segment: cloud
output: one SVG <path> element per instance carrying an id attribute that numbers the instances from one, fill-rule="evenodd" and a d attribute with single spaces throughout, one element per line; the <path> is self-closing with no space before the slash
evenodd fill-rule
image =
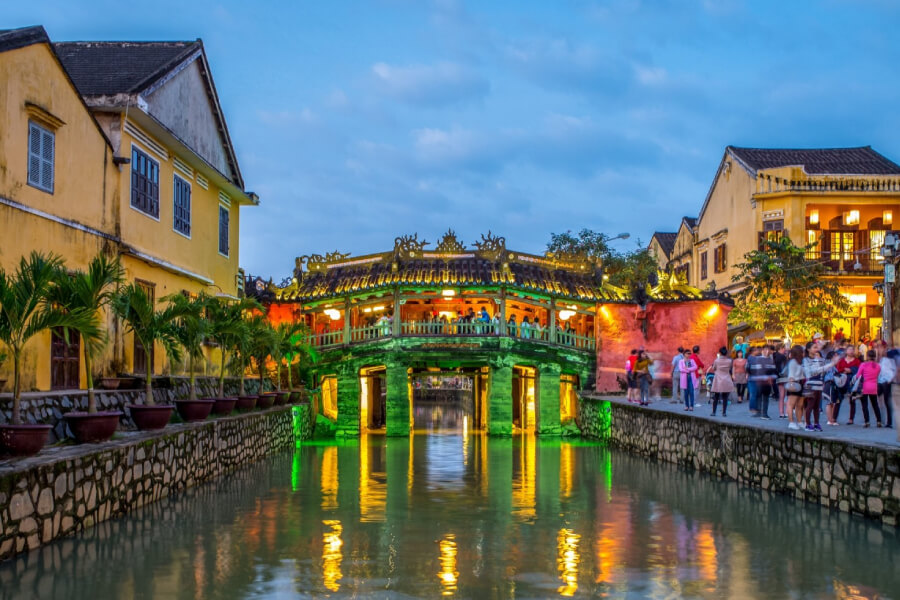
<path id="1" fill-rule="evenodd" d="M 490 89 L 489 82 L 479 74 L 464 66 L 451 62 L 440 62 L 433 65 L 419 65 L 397 66 L 379 62 L 372 66 L 372 73 L 375 77 L 376 89 L 387 96 L 418 106 L 429 107 L 441 107 L 484 99 Z"/>

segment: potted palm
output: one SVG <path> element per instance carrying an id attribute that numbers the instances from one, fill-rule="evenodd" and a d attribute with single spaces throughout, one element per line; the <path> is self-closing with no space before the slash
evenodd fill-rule
<path id="1" fill-rule="evenodd" d="M 0 366 L 2 366 L 4 362 L 5 362 L 7 358 L 7 354 L 2 352 L 0 352 Z M 0 377 L 0 390 L 2 390 L 5 385 L 7 381 L 5 378 Z"/>
<path id="2" fill-rule="evenodd" d="M 160 343 L 171 360 L 180 360 L 180 347 L 173 333 L 172 321 L 177 317 L 177 313 L 171 305 L 158 311 L 148 295 L 140 285 L 133 283 L 119 290 L 112 302 L 112 306 L 115 314 L 125 322 L 127 331 L 133 332 L 145 349 L 153 348 L 156 343 Z M 153 365 L 148 365 L 145 387 L 145 400 L 143 405 L 128 405 L 127 407 L 138 429 L 143 430 L 161 429 L 169 422 L 174 406 L 170 405 L 156 405 L 152 393 Z"/>
<path id="3" fill-rule="evenodd" d="M 212 399 L 197 397 L 196 380 L 196 363 L 203 360 L 203 346 L 210 329 L 210 323 L 206 316 L 206 308 L 211 298 L 204 293 L 191 298 L 179 293 L 164 297 L 179 315 L 173 323 L 173 333 L 178 342 L 185 351 L 189 376 L 189 398 L 176 399 L 176 407 L 180 416 L 187 422 L 202 421 L 208 417 L 215 403 Z"/>
<path id="4" fill-rule="evenodd" d="M 108 411 L 98 412 L 94 387 L 93 365 L 96 357 L 107 343 L 107 331 L 103 324 L 104 310 L 111 302 L 115 294 L 115 289 L 123 280 L 123 270 L 118 260 L 100 254 L 91 261 L 86 272 L 79 271 L 71 275 L 64 272 L 59 272 L 57 284 L 51 289 L 50 297 L 55 306 L 69 314 L 80 313 L 87 317 L 81 325 L 71 327 L 80 334 L 84 352 L 84 361 L 88 400 L 87 412 L 70 412 L 64 416 L 76 440 L 80 443 L 85 443 L 106 441 L 114 434 L 123 413 L 119 411 Z"/>
<path id="5" fill-rule="evenodd" d="M 283 361 L 285 363 L 287 380 L 287 392 L 283 392 L 279 403 L 284 403 L 295 394 L 298 400 L 301 391 L 295 391 L 292 380 L 292 365 L 295 359 L 302 360 L 307 357 L 312 360 L 316 359 L 314 351 L 308 343 L 308 329 L 305 324 L 297 322 L 290 323 L 286 322 L 278 325 L 275 331 L 276 344 L 274 358 L 276 362 L 277 374 L 276 380 L 279 392 L 281 391 L 281 377 L 280 368 Z"/>
<path id="6" fill-rule="evenodd" d="M 249 322 L 250 335 L 249 346 L 249 354 L 255 363 L 259 375 L 260 385 L 257 402 L 257 408 L 270 408 L 274 403 L 276 394 L 263 392 L 263 385 L 266 379 L 267 361 L 273 353 L 277 341 L 275 331 L 264 315 L 257 314 L 252 317 Z"/>
<path id="7" fill-rule="evenodd" d="M 255 340 L 255 328 L 267 326 L 265 320 L 256 315 L 244 315 L 238 327 L 240 333 L 235 339 L 233 350 L 232 369 L 238 373 L 239 379 L 239 393 L 236 408 L 240 410 L 251 410 L 256 406 L 258 399 L 258 394 L 247 395 L 245 386 L 246 372 L 250 364 L 252 348 Z"/>
<path id="8" fill-rule="evenodd" d="M 63 261 L 56 256 L 32 252 L 28 258 L 22 257 L 15 273 L 9 274 L 0 267 L 0 339 L 10 352 L 13 362 L 13 407 L 11 423 L 0 425 L 0 444 L 10 453 L 21 456 L 36 454 L 46 443 L 51 426 L 42 424 L 21 424 L 21 378 L 24 347 L 28 341 L 36 335 L 52 328 L 59 327 L 87 326 L 88 316 L 82 311 L 66 312 L 53 305 L 49 300 Z"/>
<path id="9" fill-rule="evenodd" d="M 220 353 L 220 365 L 217 397 L 212 399 L 216 402 L 212 411 L 216 414 L 229 414 L 240 400 L 236 397 L 227 397 L 224 390 L 226 369 L 230 358 L 234 359 L 242 339 L 247 333 L 244 317 L 245 312 L 261 309 L 260 305 L 253 299 L 245 298 L 237 302 L 230 302 L 220 298 L 210 298 L 206 308 L 210 327 L 209 332 L 209 338 L 219 345 Z M 242 374 L 241 396 L 244 395 Z M 257 399 L 253 396 L 253 406 Z"/>

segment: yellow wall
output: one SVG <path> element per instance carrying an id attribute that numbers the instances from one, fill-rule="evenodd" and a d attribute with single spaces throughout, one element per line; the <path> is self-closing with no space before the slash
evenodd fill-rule
<path id="1" fill-rule="evenodd" d="M 694 236 L 692 230 L 683 221 L 680 225 L 676 239 L 670 259 L 668 263 L 668 271 L 674 271 L 686 264 L 690 266 L 687 275 L 688 283 L 695 286 L 697 281 L 696 275 L 693 271 L 693 259 L 692 255 L 694 246 Z"/>
<path id="2" fill-rule="evenodd" d="M 655 237 L 653 237 L 648 246 L 650 252 L 656 259 L 659 269 L 664 270 L 667 268 L 668 258 Z"/>

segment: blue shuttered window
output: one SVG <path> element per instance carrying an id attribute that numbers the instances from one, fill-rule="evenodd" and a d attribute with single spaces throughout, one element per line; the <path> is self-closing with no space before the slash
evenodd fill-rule
<path id="1" fill-rule="evenodd" d="M 228 256 L 229 252 L 229 210 L 226 206 L 219 205 L 219 251 L 223 256 Z"/>
<path id="2" fill-rule="evenodd" d="M 55 138 L 54 133 L 33 122 L 29 122 L 28 151 L 28 184 L 39 189 L 52 193 L 54 188 L 54 166 Z"/>
<path id="3" fill-rule="evenodd" d="M 174 175 L 174 230 L 190 237 L 191 233 L 191 187 L 189 183 L 180 177 Z"/>
<path id="4" fill-rule="evenodd" d="M 131 175 L 131 206 L 155 218 L 159 218 L 159 164 L 145 153 L 133 147 L 132 152 Z"/>

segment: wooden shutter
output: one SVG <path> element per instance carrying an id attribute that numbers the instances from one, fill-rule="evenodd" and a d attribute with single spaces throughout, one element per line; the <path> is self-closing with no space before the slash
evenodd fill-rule
<path id="1" fill-rule="evenodd" d="M 228 208 L 220 205 L 219 208 L 219 252 L 225 256 L 229 256 L 229 221 L 230 217 Z"/>
<path id="2" fill-rule="evenodd" d="M 29 121 L 28 158 L 28 183 L 33 186 L 52 193 L 54 184 L 55 137 L 53 133 L 34 123 Z"/>

